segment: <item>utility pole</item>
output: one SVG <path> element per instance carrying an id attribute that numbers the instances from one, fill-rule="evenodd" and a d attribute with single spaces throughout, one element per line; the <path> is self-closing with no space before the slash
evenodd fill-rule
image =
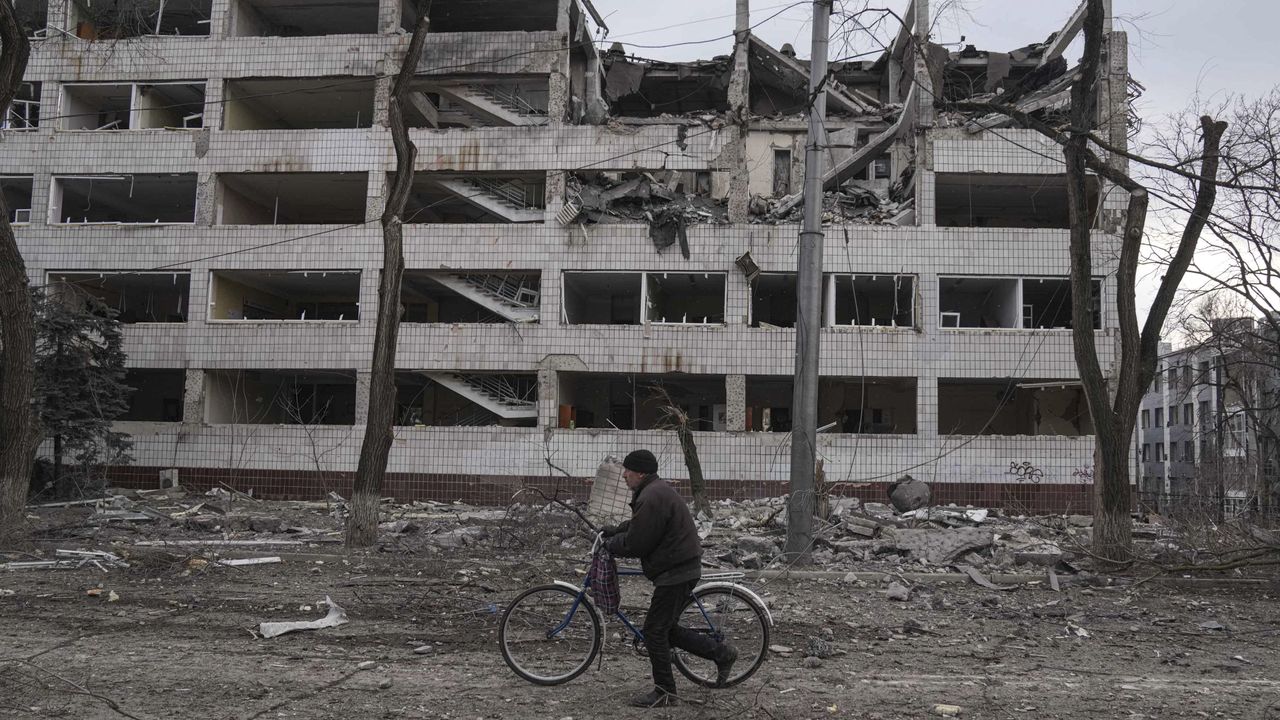
<path id="1" fill-rule="evenodd" d="M 796 326 L 797 338 L 793 403 L 790 474 L 791 484 L 787 510 L 788 524 L 786 551 L 787 559 L 803 561 L 808 557 L 813 541 L 813 515 L 815 504 L 815 482 L 819 348 L 821 310 L 823 234 L 822 229 L 823 197 L 823 155 L 826 135 L 824 129 L 826 102 L 825 91 L 829 28 L 832 0 L 813 0 L 812 47 L 810 62 L 808 130 L 805 159 L 805 175 L 803 191 L 804 215 L 799 241 Z"/>

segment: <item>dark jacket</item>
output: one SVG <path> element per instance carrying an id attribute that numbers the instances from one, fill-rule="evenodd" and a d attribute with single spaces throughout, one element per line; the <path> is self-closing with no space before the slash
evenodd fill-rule
<path id="1" fill-rule="evenodd" d="M 608 540 L 608 549 L 614 556 L 640 558 L 644 575 L 656 585 L 672 585 L 699 579 L 701 574 L 701 544 L 693 518 L 685 502 L 665 480 L 654 477 L 635 490 L 631 502 L 632 518 L 618 526 L 617 533 Z"/>

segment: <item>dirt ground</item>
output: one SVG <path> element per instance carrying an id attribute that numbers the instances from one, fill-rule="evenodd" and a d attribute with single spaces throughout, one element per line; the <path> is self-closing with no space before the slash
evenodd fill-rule
<path id="1" fill-rule="evenodd" d="M 429 532 L 391 538 L 378 550 L 346 555 L 330 536 L 308 534 L 309 544 L 234 548 L 138 547 L 137 542 L 180 534 L 155 525 L 141 530 L 116 523 L 86 530 L 76 525 L 89 511 L 70 509 L 41 513 L 37 543 L 0 560 L 52 556 L 55 548 L 111 551 L 127 558 L 129 568 L 0 571 L 0 718 L 575 718 L 919 718 L 937 716 L 939 705 L 954 705 L 967 718 L 1226 718 L 1280 720 L 1280 584 L 1268 581 L 1190 588 L 1124 581 L 1105 587 L 1065 580 L 1059 593 L 1040 582 L 1001 593 L 970 584 L 911 581 L 912 597 L 903 603 L 887 599 L 884 582 L 829 579 L 748 581 L 770 604 L 776 623 L 772 643 L 794 651 L 773 654 L 754 678 L 730 690 L 704 690 L 681 684 L 686 702 L 679 708 L 647 710 L 626 707 L 627 697 L 647 686 L 647 661 L 616 640 L 608 643 L 601 664 L 569 684 L 545 689 L 519 680 L 504 664 L 495 642 L 500 611 L 521 588 L 554 578 L 577 580 L 586 563 L 586 546 L 534 521 L 490 522 L 490 534 L 460 547 L 440 548 Z M 349 624 L 261 640 L 254 632 L 263 620 L 308 620 L 323 617 L 325 595 L 347 610 Z M 279 555 L 280 564 L 234 567 L 202 564 L 220 550 L 239 556 Z M 643 581 L 627 581 L 623 610 L 641 617 L 648 587 Z M 805 657 L 811 638 L 831 636 L 832 655 L 820 661 Z"/>

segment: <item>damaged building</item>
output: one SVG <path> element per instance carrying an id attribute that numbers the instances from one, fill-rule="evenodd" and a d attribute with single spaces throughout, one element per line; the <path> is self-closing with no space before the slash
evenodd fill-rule
<path id="1" fill-rule="evenodd" d="M 406 267 L 396 369 L 397 411 L 387 493 L 403 497 L 503 502 L 523 483 L 544 482 L 582 494 L 602 457 L 646 446 L 658 453 L 664 476 L 687 477 L 673 422 L 687 418 L 713 495 L 736 496 L 785 493 L 795 344 L 796 252 L 805 153 L 808 61 L 751 33 L 752 17 L 739 17 L 731 54 L 682 63 L 643 58 L 617 43 L 591 0 L 437 0 L 404 112 L 419 154 L 404 219 Z M 319 496 L 331 489 L 316 478 L 353 474 L 365 422 L 382 253 L 379 223 L 395 164 L 388 123 L 389 90 L 417 18 L 403 0 L 318 3 L 290 0 L 185 0 L 125 19 L 109 1 L 20 0 L 33 46 L 25 81 L 4 116 L 0 187 L 33 283 L 74 283 L 120 311 L 136 398 L 119 428 L 133 435 L 135 464 L 112 470 L 119 483 L 150 487 L 172 468 L 192 488 L 224 481 L 264 496 Z M 1024 507 L 1084 507 L 1094 443 L 1073 357 L 1065 175 L 1057 146 L 999 116 L 954 111 L 954 101 L 999 99 L 1052 123 L 1064 113 L 1084 8 L 1043 28 L 1042 41 L 999 51 L 934 44 L 929 0 L 896 7 L 905 24 L 882 52 L 832 64 L 826 96 L 820 443 L 827 476 L 871 493 L 907 469 L 934 480 L 937 500 L 985 501 L 1014 486 Z M 1117 312 L 1108 297 L 1124 201 L 1093 180 L 1089 198 L 1096 211 L 1094 321 L 1104 367 L 1112 361 Z M 1099 132 L 1124 146 L 1130 95 L 1126 39 L 1108 21 Z"/>

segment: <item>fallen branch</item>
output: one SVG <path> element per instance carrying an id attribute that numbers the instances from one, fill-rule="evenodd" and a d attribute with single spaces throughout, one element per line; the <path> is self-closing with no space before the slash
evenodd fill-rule
<path id="1" fill-rule="evenodd" d="M 133 720 L 143 720 L 143 719 L 126 711 L 114 700 L 108 697 L 89 690 L 83 686 L 44 667 L 30 661 L 18 659 L 14 662 L 34 668 L 72 687 L 76 694 L 84 695 L 100 701 L 106 704 L 116 713 Z"/>

